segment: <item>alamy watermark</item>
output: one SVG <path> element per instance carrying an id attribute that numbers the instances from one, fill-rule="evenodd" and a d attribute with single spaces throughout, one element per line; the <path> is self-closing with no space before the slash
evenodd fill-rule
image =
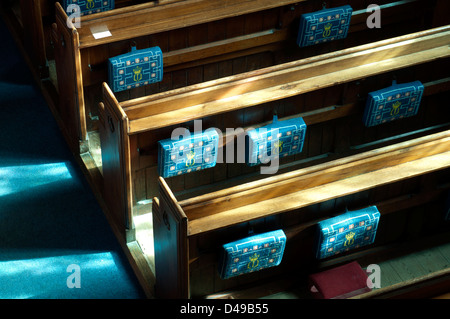
<path id="1" fill-rule="evenodd" d="M 368 288 L 372 289 L 375 288 L 381 288 L 381 269 L 379 265 L 377 264 L 371 264 L 366 268 L 366 272 L 368 276 L 366 283 Z"/>
<path id="2" fill-rule="evenodd" d="M 375 4 L 371 4 L 367 7 L 366 11 L 367 13 L 372 12 L 372 14 L 370 14 L 366 20 L 366 23 L 367 27 L 371 29 L 376 28 L 381 28 L 381 9 L 379 5 Z"/>
<path id="3" fill-rule="evenodd" d="M 81 26 L 80 18 L 81 16 L 81 9 L 79 5 L 75 4 L 70 4 L 66 9 L 66 13 L 68 13 L 68 17 L 66 23 L 66 24 L 68 28 L 72 28 L 72 24 L 75 28 L 80 28 Z"/>
<path id="4" fill-rule="evenodd" d="M 381 267 L 377 264 L 371 264 L 366 268 L 366 272 L 368 276 L 366 283 L 368 288 L 372 289 L 377 288 L 381 288 Z M 71 274 L 67 278 L 66 282 L 67 288 L 71 289 L 76 288 L 81 288 L 81 267 L 77 264 L 72 264 L 67 267 L 66 271 Z"/>
<path id="5" fill-rule="evenodd" d="M 67 267 L 66 272 L 71 273 L 67 278 L 66 283 L 67 287 L 71 289 L 74 288 L 81 288 L 81 269 L 79 265 L 75 264 L 72 264 Z"/>
<path id="6" fill-rule="evenodd" d="M 261 174 L 274 174 L 278 171 L 279 165 L 279 159 L 278 152 L 274 149 L 277 144 L 277 138 L 275 138 L 268 143 L 269 147 L 262 147 L 258 150 L 258 157 L 256 158 L 251 157 L 246 160 L 246 152 L 250 153 L 254 152 L 251 148 L 253 144 L 247 145 L 246 140 L 246 131 L 242 128 L 226 128 L 225 137 L 220 129 L 216 128 L 209 128 L 204 131 L 205 134 L 209 131 L 216 131 L 219 137 L 218 149 L 216 150 L 217 154 L 217 163 L 245 163 L 256 164 L 256 160 L 262 164 L 269 164 L 269 166 L 261 166 Z M 188 140 L 191 136 L 191 132 L 184 128 L 177 128 L 172 131 L 171 139 L 174 140 L 184 139 Z M 202 120 L 194 120 L 194 132 L 202 132 Z M 204 148 L 202 151 L 203 158 L 209 158 L 206 153 L 212 150 L 208 148 Z M 188 157 L 190 150 L 186 149 L 180 151 L 180 155 Z M 270 136 L 278 136 L 278 130 L 273 128 L 270 132 Z M 259 134 L 264 135 L 268 130 L 263 127 L 259 129 Z M 200 149 L 195 150 L 196 152 L 201 151 L 201 147 L 197 147 Z M 197 161 L 198 164 L 203 159 L 199 158 Z M 224 149 L 227 151 L 224 159 Z M 248 127 L 247 131 L 253 129 Z M 237 143 L 235 148 L 235 139 Z M 248 146 L 250 150 L 247 149 Z"/>
<path id="7" fill-rule="evenodd" d="M 75 4 L 71 4 L 65 9 L 68 16 L 66 23 L 68 28 L 72 28 L 73 25 L 76 29 L 81 27 L 80 16 L 81 18 L 81 9 L 79 5 Z M 376 28 L 381 28 L 381 9 L 379 5 L 375 4 L 370 4 L 366 10 L 367 13 L 371 12 L 372 14 L 367 18 L 366 23 L 367 27 L 371 29 Z"/>
<path id="8" fill-rule="evenodd" d="M 260 145 L 260 149 L 256 150 L 257 157 L 250 156 L 246 159 L 246 154 L 253 154 L 253 143 L 246 143 L 246 131 L 242 128 L 226 128 L 225 137 L 220 129 L 216 128 L 208 128 L 203 132 L 206 134 L 211 131 L 216 131 L 219 137 L 218 149 L 216 150 L 217 154 L 217 163 L 243 163 L 254 164 L 258 163 L 270 165 L 266 166 L 261 166 L 260 170 L 261 174 L 273 174 L 277 173 L 279 167 L 278 144 L 278 140 L 279 133 L 278 129 L 271 129 L 269 136 L 270 141 L 264 145 Z M 189 140 L 191 137 L 191 132 L 185 128 L 180 127 L 173 130 L 170 138 L 175 141 L 180 140 Z M 198 146 L 194 151 L 197 154 L 202 153 L 202 157 L 198 158 L 196 164 L 200 164 L 203 158 L 209 158 L 210 152 L 214 151 L 210 147 L 204 148 Z M 194 120 L 194 134 L 197 132 L 202 132 L 202 120 Z M 189 159 L 189 154 L 192 150 L 187 148 L 180 149 L 180 156 Z M 263 135 L 270 131 L 262 126 L 259 130 L 259 134 Z M 247 131 L 253 129 L 248 127 Z M 224 148 L 226 152 L 224 159 Z M 235 148 L 235 139 L 237 143 Z"/>

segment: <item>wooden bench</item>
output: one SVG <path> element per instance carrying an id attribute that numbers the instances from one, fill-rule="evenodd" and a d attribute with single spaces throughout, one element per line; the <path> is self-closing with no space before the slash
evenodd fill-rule
<path id="1" fill-rule="evenodd" d="M 444 73 L 436 71 L 432 73 L 426 71 L 429 66 L 421 64 L 449 57 L 450 27 L 443 27 L 314 57 L 208 82 L 132 100 L 119 102 L 109 88 L 104 83 L 104 100 L 101 106 L 103 173 L 105 184 L 118 189 L 105 190 L 105 195 L 121 202 L 114 207 L 121 219 L 125 210 L 129 223 L 133 204 L 140 200 L 154 197 L 156 188 L 151 186 L 156 182 L 156 141 L 169 137 L 174 127 L 202 118 L 204 130 L 208 126 L 217 127 L 224 132 L 227 127 L 238 128 L 259 125 L 271 119 L 271 113 L 264 115 L 268 109 L 273 111 L 275 107 L 273 103 L 286 104 L 286 110 L 278 107 L 280 116 L 285 117 L 303 115 L 308 126 L 336 119 L 361 115 L 362 109 L 357 94 L 367 94 L 369 88 L 355 82 L 398 70 L 416 66 L 424 78 L 428 77 L 426 93 L 432 95 L 448 88 L 448 78 Z M 319 105 L 296 105 L 305 93 L 322 94 L 329 92 L 335 95 L 335 101 L 331 98 Z M 337 154 L 349 151 L 349 137 L 345 139 L 332 141 L 327 147 Z M 247 122 L 238 119 L 242 112 L 248 112 L 252 115 Z M 380 128 L 372 130 L 361 128 L 360 137 L 354 135 L 352 139 L 362 138 L 365 131 L 380 132 Z M 148 178 L 135 175 L 146 171 L 154 178 Z M 391 77 L 384 80 L 388 87 L 392 79 L 392 73 L 387 74 Z M 351 90 L 347 84 L 351 84 L 351 89 L 356 90 L 346 96 L 344 90 Z M 213 180 L 209 177 L 204 177 L 206 186 Z M 139 184 L 147 184 L 147 189 L 139 189 Z M 414 127 L 421 129 L 423 124 L 419 123 Z M 449 63 L 446 59 L 435 63 Z M 408 126 L 406 132 L 410 132 L 413 126 Z M 338 129 L 346 130 L 347 125 Z M 405 74 L 414 72 L 408 69 Z M 346 103 L 339 104 L 344 99 Z"/>
<path id="2" fill-rule="evenodd" d="M 103 164 L 103 196 L 123 238 L 135 239 L 135 220 L 142 212 L 147 213 L 151 211 L 151 198 L 159 196 L 157 166 L 157 141 L 170 137 L 172 130 L 180 125 L 193 128 L 193 120 L 202 119 L 203 128 L 216 127 L 225 132 L 225 128 L 245 128 L 263 125 L 271 120 L 274 109 L 282 119 L 301 115 L 308 126 L 304 152 L 294 157 L 281 161 L 280 173 L 314 165 L 325 165 L 330 161 L 359 154 L 369 150 L 447 130 L 450 126 L 446 119 L 440 115 L 443 110 L 442 104 L 436 102 L 450 87 L 448 75 L 445 70 L 449 62 L 450 27 L 447 26 L 342 50 L 263 69 L 231 76 L 145 97 L 119 102 L 106 83 L 103 86 L 103 101 L 100 105 L 100 129 Z M 415 117 L 373 128 L 364 128 L 361 120 L 366 96 L 368 92 L 390 85 L 394 75 L 400 83 L 420 79 L 426 87 L 420 113 Z M 250 168 L 240 163 L 221 163 L 212 169 L 171 178 L 166 181 L 179 200 L 188 200 L 206 192 L 231 187 L 260 179 L 259 168 Z M 227 145 L 234 139 L 225 137 L 222 148 L 226 150 Z"/>
<path id="3" fill-rule="evenodd" d="M 450 171 L 450 130 L 321 164 L 183 200 L 178 200 L 164 178 L 159 180 L 160 194 L 153 202 L 153 221 L 155 245 L 156 296 L 166 298 L 183 298 L 211 296 L 250 298 L 261 297 L 291 288 L 291 285 L 306 285 L 306 275 L 324 268 L 356 259 L 368 264 L 379 262 L 396 241 L 409 237 L 402 223 L 408 223 L 390 215 L 403 214 L 406 219 L 414 214 L 426 214 L 427 218 L 434 221 L 433 230 L 441 230 L 443 211 L 432 213 L 425 207 L 442 206 L 442 196 L 449 187 L 448 178 Z M 313 255 L 313 227 L 318 221 L 343 212 L 348 208 L 354 209 L 376 204 L 381 214 L 380 224 L 375 246 L 322 262 L 316 262 Z M 222 280 L 218 275 L 217 269 L 219 248 L 223 244 L 246 236 L 251 227 L 256 233 L 283 228 L 287 237 L 285 256 L 280 266 L 234 279 Z M 402 250 L 397 249 L 393 252 L 401 256 Z M 425 232 L 419 224 L 417 233 Z M 444 229 L 448 233 L 448 225 Z"/>
<path id="4" fill-rule="evenodd" d="M 289 60 L 302 58 L 367 42 L 401 34 L 427 29 L 434 26 L 433 12 L 440 2 L 434 6 L 423 0 L 391 1 L 382 1 L 383 30 L 369 30 L 371 36 L 367 35 L 365 1 L 355 0 L 351 2 L 355 10 L 348 39 L 325 46 L 312 47 L 299 50 L 294 47 L 299 15 L 303 13 L 321 9 L 321 3 L 314 1 L 298 1 L 287 0 L 274 2 L 265 0 L 235 1 L 218 4 L 210 0 L 190 0 L 140 4 L 80 18 L 81 28 L 66 28 L 67 14 L 60 6 L 56 5 L 56 22 L 53 26 L 53 33 L 58 75 L 59 102 L 58 111 L 66 125 L 75 150 L 81 141 L 83 153 L 87 148 L 88 133 L 97 131 L 97 106 L 101 92 L 101 83 L 107 80 L 106 62 L 108 58 L 129 51 L 130 41 L 136 41 L 138 48 L 158 45 L 163 49 L 165 74 L 161 84 L 135 89 L 117 94 L 120 101 L 169 90 L 221 77 L 285 62 Z M 102 30 L 108 30 L 112 36 L 95 39 L 93 35 Z M 328 7 L 341 5 L 341 1 L 329 1 Z M 400 16 L 398 12 L 409 12 Z M 427 19 L 422 19 L 424 12 Z"/>
<path id="5" fill-rule="evenodd" d="M 50 30 L 55 16 L 54 6 L 57 1 L 53 0 L 22 0 L 18 1 L 12 0 L 6 0 L 1 2 L 0 9 L 4 12 L 4 17 L 17 40 L 23 45 L 26 50 L 26 58 L 30 60 L 30 64 L 33 72 L 37 74 L 39 79 L 44 80 L 50 76 L 48 62 L 54 60 L 51 44 Z M 115 0 L 115 7 L 119 9 L 142 3 L 145 0 Z M 158 3 L 165 3 L 177 0 L 163 0 Z"/>
<path id="6" fill-rule="evenodd" d="M 219 5 L 208 0 L 190 1 L 167 1 L 159 3 L 152 2 L 118 9 L 89 16 L 83 16 L 80 20 L 81 28 L 67 28 L 67 14 L 58 3 L 56 7 L 56 22 L 53 26 L 53 35 L 55 46 L 59 88 L 62 98 L 60 104 L 62 116 L 67 123 L 68 135 L 73 137 L 75 145 L 86 140 L 89 123 L 89 114 L 96 115 L 96 106 L 99 101 L 98 96 L 101 92 L 101 83 L 106 80 L 106 62 L 109 57 L 124 53 L 129 51 L 131 41 L 135 42 L 139 48 L 144 47 L 158 45 L 162 48 L 164 53 L 184 47 L 181 43 L 190 39 L 191 45 L 208 41 L 204 36 L 203 31 L 195 28 L 189 33 L 187 27 L 201 24 L 205 29 L 205 23 L 236 16 L 236 12 L 243 14 L 277 7 L 296 2 L 288 0 L 275 3 L 267 1 L 255 0 L 243 2 L 235 1 L 226 5 Z M 110 37 L 95 39 L 94 34 L 99 31 L 105 31 L 101 28 L 105 28 L 111 33 Z M 164 86 L 172 82 L 166 70 Z M 133 90 L 132 94 L 145 94 L 145 89 Z M 174 53 L 172 64 L 180 63 Z M 165 69 L 170 65 L 170 57 L 169 64 L 165 63 Z M 130 97 L 126 91 L 126 97 Z"/>
<path id="7" fill-rule="evenodd" d="M 190 9 L 186 1 L 169 0 L 127 7 L 135 2 L 123 0 L 117 10 L 82 18 L 83 29 L 66 28 L 66 13 L 56 5 L 56 23 L 53 30 L 55 57 L 58 61 L 58 100 L 55 107 L 62 119 L 67 135 L 78 154 L 78 141 L 85 142 L 89 130 L 96 130 L 95 112 L 101 84 L 105 79 L 104 63 L 108 57 L 126 51 L 130 40 L 136 40 L 139 45 L 158 44 L 155 39 L 164 38 L 166 81 L 157 86 L 114 95 L 105 85 L 105 109 L 100 111 L 100 125 L 104 135 L 102 146 L 105 160 L 104 173 L 98 186 L 103 194 L 122 234 L 133 232 L 137 203 L 159 195 L 156 171 L 155 150 L 156 140 L 167 137 L 173 127 L 195 119 L 203 119 L 205 124 L 226 127 L 261 125 L 270 120 L 274 108 L 284 118 L 301 115 L 307 120 L 309 134 L 306 151 L 293 161 L 283 162 L 280 172 L 357 154 L 362 151 L 397 141 L 444 130 L 447 126 L 443 119 L 438 120 L 439 105 L 434 105 L 440 92 L 449 90 L 443 67 L 430 75 L 429 66 L 448 65 L 448 60 L 432 62 L 445 56 L 445 47 L 437 39 L 414 42 L 426 34 L 417 34 L 409 38 L 397 38 L 396 41 L 409 41 L 426 47 L 418 48 L 402 55 L 399 49 L 388 59 L 376 54 L 377 44 L 353 51 L 355 45 L 449 23 L 445 14 L 448 1 L 381 1 L 383 25 L 382 30 L 366 30 L 365 1 L 351 1 L 356 11 L 352 19 L 351 34 L 346 40 L 300 50 L 290 42 L 295 35 L 297 20 L 300 14 L 320 9 L 320 3 L 308 1 L 276 3 L 279 8 L 257 6 L 265 1 L 251 1 L 255 6 L 250 11 L 240 10 L 251 3 L 237 3 L 233 13 L 226 8 L 201 17 L 193 9 L 186 17 L 193 25 L 185 27 L 153 29 L 155 34 L 142 26 L 161 26 L 165 22 L 134 19 L 138 15 L 141 19 L 149 12 L 170 12 L 169 4 Z M 388 86 L 394 74 L 400 79 L 412 79 L 411 71 L 425 78 L 427 101 L 424 113 L 400 126 L 380 129 L 350 129 L 346 122 L 356 123 L 360 116 L 362 100 L 366 93 L 381 83 Z M 176 197 L 188 200 L 208 189 L 227 189 L 228 182 L 239 184 L 256 179 L 255 172 L 240 165 L 222 164 L 208 173 L 167 180 L 167 184 Z M 200 97 L 206 105 L 219 108 L 211 113 L 204 110 L 195 115 L 171 121 L 167 116 L 176 115 L 183 116 L 200 107 L 196 100 L 184 110 L 171 104 L 202 91 L 208 92 Z M 319 63 L 317 87 L 304 85 L 311 78 L 291 78 L 278 87 L 267 86 L 266 77 L 279 80 L 284 72 L 296 76 L 301 70 L 314 71 L 313 64 Z M 354 61 L 348 68 L 330 70 L 335 73 L 343 72 L 349 76 L 332 84 L 322 72 L 327 72 L 326 59 Z M 93 40 L 91 30 L 106 23 L 114 31 L 112 37 Z M 218 92 L 231 101 L 242 92 L 246 98 L 244 102 L 228 109 L 224 100 L 213 96 Z M 153 113 L 145 109 L 166 99 L 171 103 L 169 112 Z M 236 91 L 247 78 L 262 85 L 255 90 L 246 87 L 243 92 L 219 91 L 226 87 Z M 371 63 L 380 65 L 387 60 L 392 68 L 370 69 L 372 73 L 355 75 Z M 374 51 L 361 69 L 355 56 L 370 48 Z M 40 18 L 36 8 L 28 12 L 37 23 L 26 22 L 40 29 Z M 249 98 L 265 92 L 267 98 L 252 102 Z M 193 1 L 207 11 L 208 1 Z M 131 39 L 123 31 L 138 30 Z M 260 70 L 246 73 L 241 77 L 231 75 L 254 69 Z M 328 6 L 342 5 L 341 1 L 329 1 Z M 213 30 L 204 40 L 205 26 Z M 53 52 L 46 51 L 46 59 L 53 58 Z M 195 291 L 194 295 L 205 295 L 211 292 L 200 293 Z M 162 125 L 151 124 L 163 119 Z M 436 47 L 432 49 L 429 45 L 433 40 Z M 129 130 L 128 123 L 133 123 L 133 130 Z M 271 68 L 261 69 L 268 65 L 277 65 Z M 32 2 L 41 4 L 46 1 Z M 322 55 L 317 54 L 337 51 Z"/>

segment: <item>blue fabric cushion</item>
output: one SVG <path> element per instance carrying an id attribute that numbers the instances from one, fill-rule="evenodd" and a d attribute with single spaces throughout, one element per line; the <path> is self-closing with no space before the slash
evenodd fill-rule
<path id="1" fill-rule="evenodd" d="M 115 1 L 113 0 L 63 0 L 62 4 L 63 8 L 67 10 L 68 6 L 71 4 L 78 5 L 80 8 L 80 16 L 96 13 L 110 10 L 114 9 L 115 5 Z"/>
<path id="2" fill-rule="evenodd" d="M 158 47 L 154 47 L 145 49 L 137 50 L 136 47 L 132 47 L 132 51 L 128 53 L 114 57 L 108 59 L 108 79 L 109 85 L 114 92 L 116 92 L 138 87 L 140 86 L 162 81 L 163 75 L 163 58 L 161 49 Z"/>
<path id="3" fill-rule="evenodd" d="M 403 84 L 398 84 L 394 81 L 392 86 L 376 91 L 369 93 L 364 113 L 363 120 L 364 124 L 368 127 L 377 125 L 395 120 L 412 116 L 417 114 L 423 93 L 424 87 L 420 81 L 416 81 Z"/>
<path id="4" fill-rule="evenodd" d="M 203 132 L 196 132 L 193 134 L 186 130 L 186 135 L 182 138 L 178 140 L 167 139 L 158 142 L 158 167 L 159 175 L 165 178 L 201 170 L 216 166 L 217 158 L 219 136 L 216 130 L 209 129 Z"/>
<path id="5" fill-rule="evenodd" d="M 371 206 L 360 210 L 350 211 L 338 216 L 319 222 L 318 226 L 316 242 L 316 255 L 317 259 L 321 259 L 336 255 L 340 253 L 371 244 L 374 242 L 380 217 L 380 214 L 376 206 Z"/>
<path id="6" fill-rule="evenodd" d="M 282 230 L 277 230 L 269 232 L 251 236 L 234 242 L 223 245 L 219 262 L 219 273 L 222 279 L 226 279 L 232 277 L 244 274 L 279 265 L 282 259 L 286 242 L 286 236 Z"/>
<path id="7" fill-rule="evenodd" d="M 274 115 L 272 124 L 260 128 L 248 131 L 246 137 L 247 141 L 246 156 L 246 163 L 250 166 L 254 166 L 263 163 L 265 163 L 274 158 L 279 157 L 279 158 L 300 153 L 302 150 L 306 132 L 306 125 L 302 117 L 282 121 L 278 121 L 278 117 Z"/>
<path id="8" fill-rule="evenodd" d="M 344 6 L 328 9 L 324 9 L 311 13 L 301 15 L 300 20 L 299 30 L 297 38 L 297 43 L 300 47 L 304 47 L 334 40 L 346 38 L 348 33 L 351 17 L 353 10 L 350 5 L 344 5 Z"/>

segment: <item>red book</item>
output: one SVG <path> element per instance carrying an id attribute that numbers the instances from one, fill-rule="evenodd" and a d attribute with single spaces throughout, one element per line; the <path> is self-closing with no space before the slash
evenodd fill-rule
<path id="1" fill-rule="evenodd" d="M 309 284 L 310 290 L 314 297 L 320 299 L 342 299 L 347 298 L 370 291 L 372 290 L 367 285 L 367 281 L 368 277 L 366 273 L 356 261 L 325 271 L 319 273 L 313 274 L 309 276 Z"/>

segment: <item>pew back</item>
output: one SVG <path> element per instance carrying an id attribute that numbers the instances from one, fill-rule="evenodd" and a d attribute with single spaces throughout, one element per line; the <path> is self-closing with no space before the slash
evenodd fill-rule
<path id="1" fill-rule="evenodd" d="M 302 116 L 308 126 L 305 151 L 293 157 L 281 159 L 280 172 L 342 157 L 392 142 L 397 139 L 420 136 L 445 129 L 448 125 L 446 119 L 439 115 L 443 112 L 442 105 L 432 102 L 450 87 L 444 70 L 429 72 L 432 65 L 448 65 L 450 33 L 447 27 L 443 27 L 361 46 L 224 78 L 128 101 L 119 102 L 108 86 L 104 84 L 104 100 L 101 104 L 101 134 L 105 196 L 110 196 L 112 203 L 111 208 L 119 219 L 125 218 L 127 227 L 132 227 L 133 208 L 138 202 L 157 196 L 157 141 L 170 137 L 173 129 L 182 124 L 195 129 L 193 120 L 202 120 L 203 129 L 215 127 L 226 133 L 226 128 L 244 128 L 239 131 L 241 135 L 250 127 L 266 124 L 271 118 L 275 109 L 282 118 Z M 418 116 L 380 127 L 365 128 L 361 120 L 365 99 L 358 99 L 357 95 L 366 96 L 369 90 L 379 89 L 374 83 L 384 81 L 388 86 L 394 73 L 405 82 L 416 80 L 419 73 L 426 86 L 421 112 Z M 172 189 L 186 197 L 210 187 L 211 183 L 221 182 L 238 184 L 258 177 L 259 167 L 247 167 L 244 163 L 219 163 L 211 169 L 171 178 L 169 182 Z M 233 132 L 222 137 L 221 149 L 223 158 L 231 151 L 238 136 Z M 335 94 L 317 104 L 309 104 L 308 99 Z M 362 85 L 357 81 L 365 81 L 367 85 Z"/>
<path id="2" fill-rule="evenodd" d="M 230 75 L 261 68 L 344 48 L 376 40 L 427 29 L 435 25 L 433 16 L 439 4 L 420 0 L 396 1 L 380 1 L 383 18 L 383 30 L 367 29 L 365 1 L 353 0 L 354 11 L 349 37 L 343 41 L 297 50 L 295 42 L 299 16 L 303 13 L 321 9 L 321 4 L 314 1 L 266 1 L 260 0 L 228 2 L 219 6 L 209 0 L 190 0 L 140 4 L 88 16 L 81 17 L 81 27 L 73 29 L 70 33 L 71 38 L 63 42 L 71 47 L 61 51 L 70 51 L 71 63 L 59 64 L 58 81 L 60 87 L 69 86 L 76 89 L 75 94 L 59 106 L 69 109 L 62 114 L 78 114 L 76 118 L 69 116 L 65 121 L 77 145 L 80 140 L 84 145 L 89 134 L 97 130 L 97 106 L 100 101 L 101 85 L 107 78 L 107 58 L 130 51 L 130 42 L 136 43 L 139 49 L 159 45 L 164 53 L 164 77 L 161 83 L 116 94 L 121 101 L 178 88 Z M 56 9 L 56 24 L 53 37 L 57 39 L 64 35 L 61 29 L 66 27 L 67 13 L 57 4 Z M 329 1 L 328 7 L 341 5 L 343 1 Z M 108 31 L 112 36 L 98 37 L 98 32 Z M 69 66 L 71 75 L 63 74 Z M 409 13 L 399 15 L 400 11 Z M 54 41 L 57 46 L 62 42 Z"/>
<path id="3" fill-rule="evenodd" d="M 179 201 L 163 178 L 159 179 L 160 195 L 153 203 L 153 211 L 155 242 L 156 295 L 165 298 L 176 298 L 198 297 L 213 294 L 231 296 L 227 291 L 245 289 L 245 285 L 265 286 L 274 279 L 274 284 L 259 293 L 258 298 L 274 289 L 284 289 L 295 280 L 305 285 L 307 274 L 324 267 L 329 267 L 356 258 L 360 260 L 376 260 L 388 249 L 392 249 L 391 244 L 403 236 L 399 216 L 403 214 L 407 221 L 414 210 L 424 214 L 425 206 L 442 205 L 441 199 L 450 185 L 444 179 L 448 177 L 450 162 L 450 130 L 330 162 L 210 193 Z M 314 225 L 321 220 L 343 212 L 345 208 L 363 207 L 375 204 L 382 215 L 380 229 L 377 233 L 377 246 L 318 263 L 313 254 Z M 218 274 L 218 253 L 221 245 L 245 236 L 250 229 L 261 232 L 277 229 L 282 228 L 286 234 L 287 239 L 285 256 L 280 266 L 236 279 L 221 280 Z M 438 210 L 428 216 L 438 224 L 426 223 L 434 232 L 440 229 L 442 212 Z M 428 179 L 427 188 L 416 187 Z M 397 228 L 397 232 L 389 231 L 389 227 Z M 418 233 L 426 232 L 419 227 Z"/>

